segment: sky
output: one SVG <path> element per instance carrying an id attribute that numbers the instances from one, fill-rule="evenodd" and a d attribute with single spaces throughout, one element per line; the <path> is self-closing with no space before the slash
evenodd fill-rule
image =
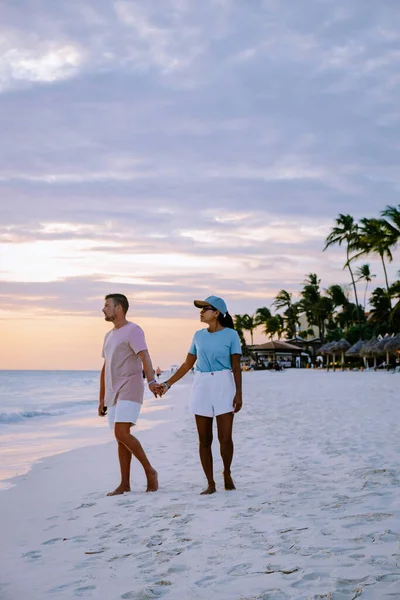
<path id="1" fill-rule="evenodd" d="M 0 3 L 0 354 L 0 369 L 99 369 L 103 336 L 109 327 L 100 314 L 105 293 L 124 292 L 131 301 L 130 318 L 144 327 L 154 363 L 164 368 L 184 360 L 192 335 L 200 324 L 192 300 L 215 294 L 225 297 L 230 313 L 253 313 L 259 306 L 269 306 L 281 288 L 297 294 L 308 272 L 318 273 L 324 288 L 333 283 L 348 285 L 343 249 L 321 250 L 338 213 L 377 218 L 386 205 L 398 206 L 400 185 L 400 12 L 397 0 L 246 0 L 111 0 L 55 2 L 51 0 L 18 0 Z M 376 276 L 375 285 L 384 285 L 379 261 L 367 258 Z M 388 272 L 393 280 L 400 263 L 398 250 Z M 260 331 L 255 341 L 265 341 Z"/>

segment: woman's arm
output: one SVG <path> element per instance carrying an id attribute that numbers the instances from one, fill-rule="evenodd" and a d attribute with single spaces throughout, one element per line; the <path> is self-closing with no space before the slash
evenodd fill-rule
<path id="1" fill-rule="evenodd" d="M 232 354 L 231 357 L 232 369 L 235 383 L 236 387 L 236 393 L 233 402 L 234 412 L 236 413 L 240 411 L 242 407 L 242 374 L 240 361 L 241 355 L 239 354 Z"/>
<path id="2" fill-rule="evenodd" d="M 185 361 L 173 375 L 165 382 L 163 382 L 167 384 L 167 389 L 187 374 L 190 369 L 192 369 L 198 357 L 192 354 L 188 354 Z"/>

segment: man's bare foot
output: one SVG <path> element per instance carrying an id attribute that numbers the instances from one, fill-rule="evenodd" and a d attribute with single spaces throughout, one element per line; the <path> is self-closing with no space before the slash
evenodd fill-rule
<path id="1" fill-rule="evenodd" d="M 147 481 L 147 487 L 146 492 L 154 492 L 158 490 L 158 476 L 157 472 L 153 469 L 150 473 L 146 473 Z"/>
<path id="2" fill-rule="evenodd" d="M 107 497 L 108 496 L 122 495 L 125 492 L 130 492 L 131 490 L 130 485 L 128 485 L 120 484 L 114 491 L 107 493 Z"/>
<path id="3" fill-rule="evenodd" d="M 229 474 L 225 474 L 223 471 L 225 491 L 226 490 L 235 490 L 236 488 L 230 473 Z"/>
<path id="4" fill-rule="evenodd" d="M 212 494 L 216 492 L 216 488 L 215 484 L 209 484 L 206 489 L 202 491 L 200 495 L 208 495 Z"/>

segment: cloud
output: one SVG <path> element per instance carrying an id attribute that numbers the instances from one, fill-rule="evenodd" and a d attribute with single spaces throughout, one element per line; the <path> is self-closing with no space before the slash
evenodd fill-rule
<path id="1" fill-rule="evenodd" d="M 38 293 L 59 284 L 66 294 L 76 294 L 80 285 L 85 298 L 102 295 L 104 282 L 126 282 L 134 277 L 142 298 L 166 276 L 187 300 L 202 284 L 257 302 L 268 299 L 282 287 L 297 288 L 307 272 L 318 271 L 328 283 L 345 280 L 341 250 L 322 253 L 323 241 L 338 212 L 376 217 L 385 205 L 399 203 L 398 140 L 400 131 L 398 58 L 400 54 L 399 11 L 391 0 L 377 4 L 369 0 L 304 1 L 292 6 L 275 0 L 242 3 L 236 0 L 173 0 L 140 2 L 124 0 L 90 2 L 82 0 L 65 3 L 20 1 L 3 6 L 0 33 L 0 220 L 2 285 L 12 280 L 16 294 L 28 293 L 30 306 L 36 303 L 70 310 L 71 298 Z M 169 299 L 164 282 L 152 301 L 160 306 Z M 85 311 L 85 299 L 73 307 Z"/>

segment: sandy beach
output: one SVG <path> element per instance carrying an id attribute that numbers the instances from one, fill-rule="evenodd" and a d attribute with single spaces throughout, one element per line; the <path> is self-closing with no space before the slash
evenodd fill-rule
<path id="1" fill-rule="evenodd" d="M 400 376 L 383 373 L 330 373 L 291 369 L 283 373 L 257 372 L 244 374 L 244 408 L 235 421 L 235 453 L 233 473 L 238 490 L 229 493 L 223 490 L 218 446 L 214 439 L 214 454 L 218 492 L 212 496 L 199 496 L 204 480 L 198 458 L 195 425 L 186 408 L 191 379 L 190 375 L 160 400 L 151 401 L 158 406 L 152 425 L 137 432 L 160 476 L 160 491 L 146 495 L 144 477 L 137 463 L 133 465 L 132 493 L 110 498 L 104 495 L 118 483 L 118 467 L 115 446 L 104 422 L 104 438 L 111 442 L 49 457 L 16 481 L 16 486 L 0 493 L 1 536 L 0 595 L 1 600 L 32 600 L 84 598 L 138 600 L 161 598 L 172 600 L 376 600 L 400 599 L 400 452 L 398 426 L 400 419 Z"/>

